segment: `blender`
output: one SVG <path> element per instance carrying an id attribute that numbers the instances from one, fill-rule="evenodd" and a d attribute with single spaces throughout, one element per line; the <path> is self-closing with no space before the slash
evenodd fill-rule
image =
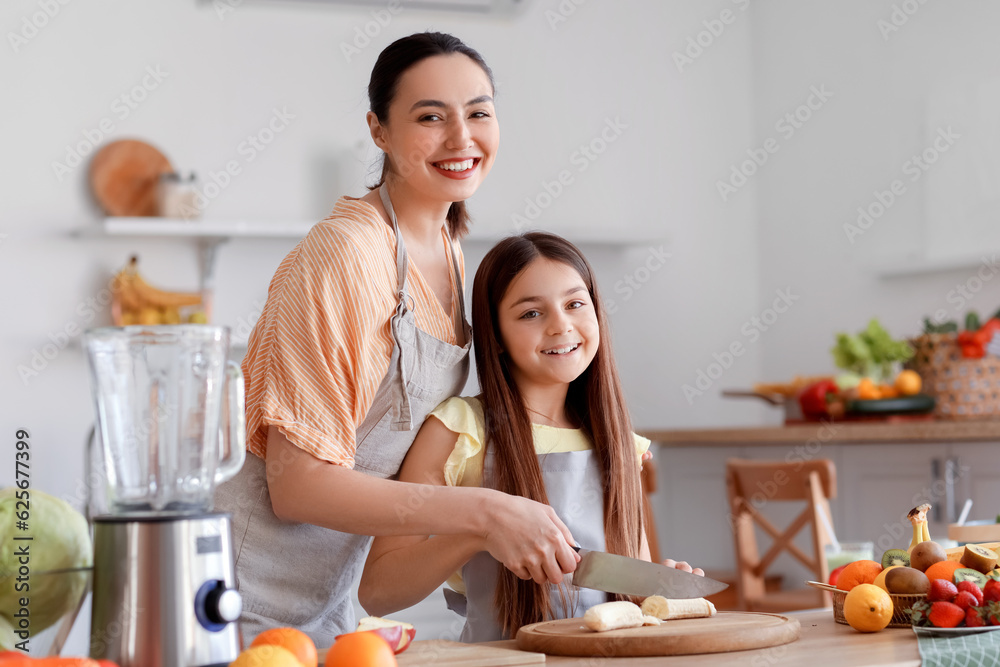
<path id="1" fill-rule="evenodd" d="M 229 514 L 212 512 L 215 486 L 238 473 L 245 456 L 244 386 L 240 367 L 228 359 L 229 329 L 202 325 L 97 328 L 84 334 L 96 412 L 100 465 L 96 471 L 104 487 L 104 511 L 92 517 L 94 551 L 90 657 L 111 660 L 121 667 L 210 667 L 228 665 L 241 651 L 238 621 L 243 605 L 236 587 Z"/>

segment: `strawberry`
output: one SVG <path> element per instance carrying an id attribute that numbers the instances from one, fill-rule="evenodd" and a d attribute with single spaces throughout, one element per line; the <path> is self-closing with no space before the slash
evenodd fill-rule
<path id="1" fill-rule="evenodd" d="M 985 602 L 996 602 L 1000 601 L 1000 581 L 992 579 L 988 580 L 983 589 L 984 599 Z"/>
<path id="2" fill-rule="evenodd" d="M 966 617 L 966 612 L 956 605 L 947 601 L 937 601 L 932 604 L 929 619 L 934 626 L 942 628 L 952 628 L 958 626 Z"/>
<path id="3" fill-rule="evenodd" d="M 984 608 L 973 606 L 966 611 L 966 616 L 965 621 L 967 627 L 982 627 L 987 624 L 983 614 Z"/>
<path id="4" fill-rule="evenodd" d="M 1000 603 L 996 602 L 989 602 L 985 608 L 986 618 L 991 626 L 1000 626 Z"/>
<path id="5" fill-rule="evenodd" d="M 954 598 L 953 603 L 960 607 L 963 611 L 967 611 L 969 608 L 978 606 L 978 601 L 974 595 L 966 591 L 962 591 Z"/>
<path id="6" fill-rule="evenodd" d="M 943 579 L 933 579 L 931 583 L 929 591 L 927 595 L 927 600 L 931 602 L 940 601 L 952 602 L 958 593 L 957 586 L 950 581 Z"/>
<path id="7" fill-rule="evenodd" d="M 958 583 L 957 588 L 958 592 L 968 592 L 975 596 L 977 600 L 976 605 L 983 605 L 984 597 L 983 589 L 978 586 L 974 581 L 963 581 Z"/>

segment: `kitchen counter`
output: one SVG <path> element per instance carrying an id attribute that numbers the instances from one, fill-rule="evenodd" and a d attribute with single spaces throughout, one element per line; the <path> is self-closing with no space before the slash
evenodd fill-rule
<path id="1" fill-rule="evenodd" d="M 784 614 L 799 620 L 801 626 L 800 639 L 789 644 L 762 649 L 725 653 L 660 657 L 630 658 L 601 658 L 599 664 L 605 667 L 623 666 L 682 665 L 686 666 L 731 664 L 772 666 L 777 665 L 821 667 L 847 667 L 869 665 L 900 667 L 919 667 L 920 660 L 916 636 L 910 629 L 892 628 L 876 633 L 862 634 L 845 625 L 834 622 L 830 609 Z M 566 667 L 593 667 L 595 659 L 547 656 L 545 664 Z M 515 641 L 492 642 L 488 645 L 516 649 Z"/>
<path id="2" fill-rule="evenodd" d="M 869 422 L 831 422 L 783 426 L 676 430 L 641 430 L 640 434 L 662 447 L 724 447 L 792 445 L 818 441 L 825 444 L 860 445 L 873 444 L 900 444 L 958 442 L 1000 442 L 1000 420 L 979 420 L 957 421 L 936 420 L 931 421 Z"/>

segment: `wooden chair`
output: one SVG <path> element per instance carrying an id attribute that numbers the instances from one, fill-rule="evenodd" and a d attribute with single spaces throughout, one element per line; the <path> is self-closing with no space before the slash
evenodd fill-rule
<path id="1" fill-rule="evenodd" d="M 832 522 L 828 500 L 836 496 L 836 477 L 834 463 L 829 460 L 802 461 L 794 462 L 729 459 L 725 468 L 730 510 L 729 521 L 733 531 L 737 566 L 737 585 L 741 608 L 751 611 L 783 611 L 831 606 L 829 595 L 811 588 L 770 592 L 765 591 L 765 578 L 768 569 L 782 552 L 786 551 L 810 570 L 816 581 L 826 582 L 829 574 L 825 554 L 825 545 L 831 542 L 824 518 Z M 804 501 L 806 506 L 784 531 L 780 531 L 760 512 L 771 502 Z M 794 543 L 794 539 L 807 525 L 812 527 L 812 556 L 808 555 Z M 774 540 L 762 557 L 758 549 L 755 531 L 756 524 Z"/>

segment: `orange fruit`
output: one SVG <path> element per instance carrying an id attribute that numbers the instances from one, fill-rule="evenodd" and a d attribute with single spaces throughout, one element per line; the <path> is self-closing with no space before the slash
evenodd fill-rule
<path id="1" fill-rule="evenodd" d="M 897 398 L 899 394 L 898 390 L 892 385 L 886 384 L 879 384 L 878 387 L 881 399 L 890 399 Z"/>
<path id="2" fill-rule="evenodd" d="M 870 560 L 859 560 L 848 564 L 840 574 L 837 580 L 837 588 L 849 591 L 861 584 L 873 584 L 876 578 L 881 573 L 882 568 L 880 563 Z"/>
<path id="3" fill-rule="evenodd" d="M 922 390 L 922 380 L 920 375 L 916 372 L 912 370 L 903 370 L 897 375 L 894 385 L 899 394 L 905 396 L 916 395 Z"/>
<path id="4" fill-rule="evenodd" d="M 950 561 L 940 561 L 928 567 L 925 573 L 929 580 L 940 579 L 944 579 L 954 583 L 954 572 L 958 569 L 964 567 L 960 562 Z"/>
<path id="5" fill-rule="evenodd" d="M 894 608 L 892 600 L 887 592 L 872 584 L 859 584 L 848 593 L 844 602 L 844 613 L 845 619 L 852 628 L 861 632 L 877 632 L 887 627 L 892 618 Z"/>
<path id="6" fill-rule="evenodd" d="M 300 663 L 292 653 L 282 647 L 273 645 L 262 645 L 244 649 L 234 661 L 228 667 L 300 667 Z"/>
<path id="7" fill-rule="evenodd" d="M 328 667 L 397 667 L 397 662 L 394 654 L 388 643 L 377 634 L 365 631 L 340 635 L 328 651 L 324 665 Z"/>
<path id="8" fill-rule="evenodd" d="M 881 392 L 872 379 L 864 376 L 856 387 L 858 398 L 862 400 L 876 400 L 881 398 Z"/>
<path id="9" fill-rule="evenodd" d="M 290 627 L 280 627 L 267 630 L 258 635 L 251 643 L 251 647 L 266 645 L 280 646 L 291 653 L 303 667 L 318 667 L 318 654 L 314 643 L 310 637 L 301 631 Z"/>
<path id="10" fill-rule="evenodd" d="M 902 566 L 898 565 L 892 565 L 885 568 L 878 574 L 873 583 L 875 585 L 887 592 L 889 592 L 885 584 L 885 579 L 888 572 L 893 569 Z"/>

